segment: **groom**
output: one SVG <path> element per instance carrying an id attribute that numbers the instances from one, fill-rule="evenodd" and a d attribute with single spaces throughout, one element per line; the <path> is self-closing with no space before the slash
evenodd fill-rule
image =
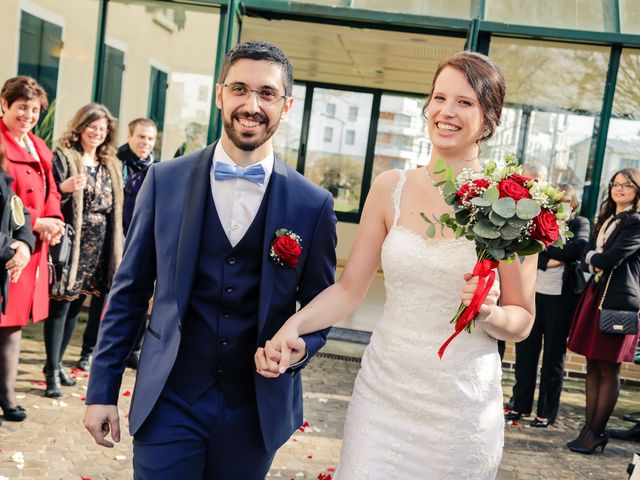
<path id="1" fill-rule="evenodd" d="M 271 137 L 292 106 L 292 68 L 284 52 L 269 42 L 255 41 L 240 44 L 227 54 L 216 88 L 216 105 L 221 111 L 224 129 L 219 141 L 198 152 L 152 166 L 141 189 L 126 242 L 125 255 L 114 279 L 92 364 L 84 424 L 99 445 L 114 446 L 106 438 L 109 433 L 116 443 L 120 437 L 117 404 L 123 369 L 152 294 L 154 299 L 152 316 L 144 340 L 129 419 L 134 449 L 133 465 L 136 479 L 213 479 L 256 480 L 265 478 L 276 451 L 302 423 L 301 368 L 325 343 L 326 331 L 301 337 L 295 347 L 296 362 L 287 374 L 271 380 L 256 374 L 253 358 L 255 350 L 271 338 L 288 317 L 334 281 L 336 224 L 331 195 L 289 168 L 273 151 Z"/>

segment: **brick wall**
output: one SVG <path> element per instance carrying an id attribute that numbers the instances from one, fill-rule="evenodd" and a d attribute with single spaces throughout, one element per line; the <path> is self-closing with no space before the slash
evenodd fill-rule
<path id="1" fill-rule="evenodd" d="M 580 378 L 584 378 L 586 371 L 586 360 L 584 356 L 567 351 L 565 362 L 565 377 Z M 623 363 L 621 370 L 621 378 L 622 384 L 640 386 L 640 366 L 632 363 Z M 511 370 L 514 368 L 515 356 L 515 344 L 512 342 L 507 342 L 503 362 L 503 367 Z M 540 359 L 543 359 L 541 354 Z"/>

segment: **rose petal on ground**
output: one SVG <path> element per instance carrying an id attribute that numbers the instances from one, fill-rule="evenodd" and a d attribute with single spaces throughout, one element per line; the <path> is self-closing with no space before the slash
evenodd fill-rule
<path id="1" fill-rule="evenodd" d="M 23 394 L 18 394 L 17 396 L 16 394 L 16 399 L 23 399 L 27 396 Z"/>
<path id="2" fill-rule="evenodd" d="M 121 395 L 128 397 L 132 396 L 131 395 L 131 391 L 127 390 Z"/>
<path id="3" fill-rule="evenodd" d="M 114 459 L 118 461 L 122 461 L 126 460 L 127 457 L 124 455 L 115 455 Z"/>

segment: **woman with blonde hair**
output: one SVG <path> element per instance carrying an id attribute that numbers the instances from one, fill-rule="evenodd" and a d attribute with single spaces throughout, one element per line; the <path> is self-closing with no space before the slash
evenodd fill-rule
<path id="1" fill-rule="evenodd" d="M 68 129 L 59 141 L 53 158 L 55 180 L 62 195 L 62 208 L 66 221 L 74 228 L 69 261 L 54 266 L 54 280 L 51 288 L 50 317 L 45 326 L 45 342 L 47 357 L 45 369 L 47 382 L 45 395 L 53 398 L 62 396 L 60 385 L 70 386 L 76 383 L 62 368 L 61 362 L 75 327 L 79 311 L 87 295 L 94 296 L 103 294 L 109 289 L 111 281 L 122 256 L 123 242 L 122 214 L 123 194 L 121 165 L 115 155 L 116 151 L 114 147 L 116 122 L 106 107 L 93 103 L 81 107 L 70 122 Z"/>

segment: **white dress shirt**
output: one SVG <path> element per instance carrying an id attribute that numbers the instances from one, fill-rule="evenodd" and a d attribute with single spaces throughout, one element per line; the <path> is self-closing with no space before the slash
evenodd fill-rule
<path id="1" fill-rule="evenodd" d="M 274 155 L 272 150 L 262 161 L 255 163 L 262 165 L 265 172 L 265 180 L 262 185 L 245 179 L 237 178 L 221 181 L 216 180 L 214 174 L 215 163 L 220 162 L 229 164 L 233 166 L 238 166 L 224 150 L 219 141 L 214 151 L 212 167 L 210 173 L 211 190 L 219 219 L 230 243 L 234 248 L 247 232 L 259 209 L 273 169 L 274 161 Z"/>

